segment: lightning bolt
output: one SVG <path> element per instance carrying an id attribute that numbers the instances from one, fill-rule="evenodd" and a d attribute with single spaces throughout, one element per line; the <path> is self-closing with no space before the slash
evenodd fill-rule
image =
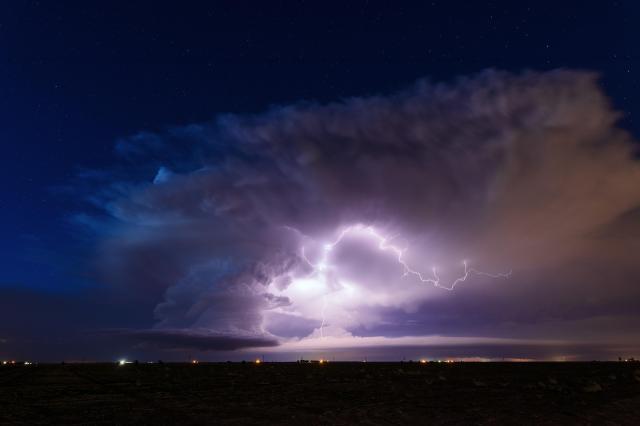
<path id="1" fill-rule="evenodd" d="M 325 313 L 327 305 L 326 294 L 323 294 L 323 304 L 321 312 L 321 317 L 322 319 L 320 327 L 320 332 L 322 340 L 324 338 L 323 329 L 326 321 L 325 317 Z"/>
<path id="2" fill-rule="evenodd" d="M 326 272 L 328 265 L 330 252 L 341 243 L 348 234 L 356 232 L 364 232 L 378 243 L 377 245 L 380 250 L 393 253 L 403 270 L 402 277 L 413 276 L 423 283 L 427 283 L 444 290 L 453 291 L 458 284 L 467 280 L 473 275 L 485 276 L 493 279 L 497 279 L 501 278 L 505 279 L 511 277 L 512 271 L 494 273 L 490 273 L 478 270 L 469 266 L 467 261 L 463 259 L 464 274 L 454 280 L 448 285 L 442 283 L 435 267 L 431 269 L 431 276 L 426 276 L 421 272 L 411 267 L 404 258 L 404 255 L 407 250 L 391 244 L 391 240 L 396 237 L 386 237 L 370 226 L 358 225 L 353 225 L 343 229 L 335 240 L 329 243 L 324 244 L 321 257 L 317 263 L 313 263 L 306 255 L 305 245 L 301 249 L 301 258 L 313 269 L 308 276 L 319 275 L 323 281 L 326 280 Z M 323 329 L 326 322 L 325 313 L 327 303 L 326 294 L 323 295 L 322 320 L 320 328 L 321 337 L 324 337 L 323 333 Z"/>

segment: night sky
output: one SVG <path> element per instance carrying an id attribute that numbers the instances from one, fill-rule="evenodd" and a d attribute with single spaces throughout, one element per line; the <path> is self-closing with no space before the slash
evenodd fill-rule
<path id="1" fill-rule="evenodd" d="M 180 2 L 24 2 L 0 4 L 0 252 L 0 359 L 66 360 L 163 359 L 249 359 L 259 353 L 280 360 L 324 356 L 346 359 L 457 358 L 608 359 L 640 355 L 640 170 L 638 150 L 640 94 L 637 30 L 640 8 L 635 2 L 473 2 L 435 1 L 413 6 L 396 2 Z"/>

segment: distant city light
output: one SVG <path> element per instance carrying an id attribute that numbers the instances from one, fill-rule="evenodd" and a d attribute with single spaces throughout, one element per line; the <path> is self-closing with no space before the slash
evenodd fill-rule
<path id="1" fill-rule="evenodd" d="M 427 363 L 427 360 L 426 359 L 422 359 L 421 358 L 420 363 L 425 364 Z"/>
<path id="2" fill-rule="evenodd" d="M 255 360 L 256 365 L 257 364 L 260 364 L 262 362 L 259 358 Z"/>
<path id="3" fill-rule="evenodd" d="M 121 359 L 121 361 L 120 359 L 118 363 L 121 367 L 122 366 L 128 363 L 127 362 L 125 359 Z"/>

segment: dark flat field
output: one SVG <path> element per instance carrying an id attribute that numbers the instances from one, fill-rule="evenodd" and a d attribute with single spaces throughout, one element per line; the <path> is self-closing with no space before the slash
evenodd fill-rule
<path id="1" fill-rule="evenodd" d="M 640 424 L 640 365 L 636 363 L 595 363 L 345 363 L 311 364 L 282 363 L 184 364 L 131 364 L 123 366 L 112 364 L 88 364 L 0 366 L 0 424 L 340 424 L 585 424 Z"/>

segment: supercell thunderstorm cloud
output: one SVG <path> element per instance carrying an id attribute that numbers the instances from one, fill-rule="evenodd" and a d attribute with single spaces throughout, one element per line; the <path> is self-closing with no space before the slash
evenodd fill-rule
<path id="1" fill-rule="evenodd" d="M 223 115 L 209 123 L 172 128 L 160 133 L 141 133 L 117 143 L 121 164 L 94 186 L 91 201 L 103 212 L 77 216 L 82 223 L 100 231 L 101 243 L 94 267 L 104 282 L 159 299 L 154 313 L 157 321 L 153 330 L 131 330 L 133 338 L 183 347 L 232 349 L 263 346 L 282 351 L 303 347 L 348 347 L 360 345 L 426 344 L 437 338 L 540 342 L 623 345 L 637 339 L 640 270 L 635 266 L 640 212 L 640 168 L 634 157 L 634 141 L 615 124 L 619 118 L 591 72 L 559 70 L 516 74 L 488 71 L 447 84 L 420 82 L 398 93 L 340 100 L 326 105 L 307 103 L 276 107 L 255 115 Z"/>

